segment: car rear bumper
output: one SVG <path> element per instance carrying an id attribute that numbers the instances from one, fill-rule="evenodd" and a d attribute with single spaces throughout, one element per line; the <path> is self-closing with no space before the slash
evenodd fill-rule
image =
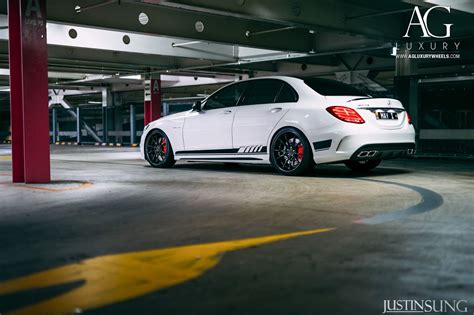
<path id="1" fill-rule="evenodd" d="M 361 147 L 353 153 L 350 159 L 353 160 L 383 159 L 388 159 L 404 157 L 410 156 L 415 154 L 416 146 L 414 142 L 407 143 L 398 143 L 368 144 Z"/>
<path id="2" fill-rule="evenodd" d="M 414 154 L 415 146 L 415 132 L 411 125 L 404 128 L 396 130 L 357 129 L 349 128 L 341 128 L 325 134 L 320 133 L 317 138 L 318 141 L 313 141 L 313 155 L 315 163 L 319 164 L 339 162 L 350 160 L 381 159 L 388 159 L 408 156 Z M 364 154 L 359 154 L 364 151 L 372 152 L 368 156 Z"/>

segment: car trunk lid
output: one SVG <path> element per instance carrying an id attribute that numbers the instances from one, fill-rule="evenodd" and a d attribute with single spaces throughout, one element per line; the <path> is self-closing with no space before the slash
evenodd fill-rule
<path id="1" fill-rule="evenodd" d="M 405 110 L 402 104 L 397 100 L 389 98 L 375 98 L 355 96 L 325 96 L 328 102 L 328 106 L 344 106 L 349 107 L 357 111 L 362 117 L 366 123 L 377 127 L 381 129 L 398 129 L 402 128 L 408 118 Z"/>

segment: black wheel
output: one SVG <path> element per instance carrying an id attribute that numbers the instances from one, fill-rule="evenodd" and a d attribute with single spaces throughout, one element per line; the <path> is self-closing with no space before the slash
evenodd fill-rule
<path id="1" fill-rule="evenodd" d="M 291 128 L 284 128 L 277 133 L 274 137 L 271 144 L 270 158 L 272 164 L 281 174 L 288 175 L 301 175 L 308 171 L 314 164 L 311 147 L 305 136 L 298 130 Z"/>
<path id="2" fill-rule="evenodd" d="M 358 172 L 367 172 L 375 168 L 380 164 L 382 160 L 378 159 L 372 159 L 370 160 L 361 160 L 363 161 L 350 160 L 345 162 L 345 165 L 352 170 Z"/>
<path id="3" fill-rule="evenodd" d="M 161 168 L 167 168 L 173 166 L 175 163 L 173 151 L 169 140 L 165 133 L 160 130 L 152 130 L 148 135 L 145 142 L 145 157 L 146 159 L 152 167 Z"/>

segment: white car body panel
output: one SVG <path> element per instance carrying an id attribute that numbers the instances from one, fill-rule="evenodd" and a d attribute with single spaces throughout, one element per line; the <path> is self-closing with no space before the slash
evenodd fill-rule
<path id="1" fill-rule="evenodd" d="M 350 159 L 356 151 L 364 145 L 379 144 L 415 143 L 415 130 L 408 122 L 407 114 L 399 100 L 383 98 L 365 98 L 358 96 L 324 96 L 319 94 L 298 78 L 277 76 L 265 78 L 286 81 L 298 93 L 298 101 L 290 103 L 278 103 L 238 106 L 198 112 L 188 111 L 164 117 L 152 122 L 146 126 L 142 136 L 140 146 L 142 157 L 144 159 L 144 142 L 149 131 L 155 129 L 161 129 L 168 136 L 176 159 L 215 161 L 226 162 L 230 161 L 268 164 L 270 148 L 273 135 L 282 128 L 289 127 L 297 128 L 306 136 L 313 150 L 313 158 L 316 164 L 340 162 Z M 365 124 L 354 124 L 341 121 L 327 112 L 326 107 L 338 105 L 355 109 L 364 120 Z M 398 120 L 377 120 L 374 114 L 380 107 L 385 111 L 398 111 Z M 191 152 L 182 155 L 182 151 L 219 150 L 219 152 L 202 154 Z M 328 147 L 321 149 L 312 146 L 316 143 L 329 143 Z M 264 78 L 257 78 L 246 81 L 258 80 Z M 232 149 L 239 152 L 226 152 Z"/>
<path id="2" fill-rule="evenodd" d="M 232 147 L 232 126 L 237 107 L 230 107 L 228 108 L 218 109 L 207 111 L 196 112 L 194 111 L 190 112 L 185 116 L 185 120 L 183 129 L 184 151 L 218 149 L 226 149 Z"/>
<path id="3" fill-rule="evenodd" d="M 248 146 L 260 145 L 265 146 L 275 126 L 285 115 L 289 110 L 287 103 L 282 103 L 280 104 L 264 104 L 249 106 L 242 106 L 238 108 L 235 116 L 232 130 L 233 140 L 233 147 L 238 148 Z"/>

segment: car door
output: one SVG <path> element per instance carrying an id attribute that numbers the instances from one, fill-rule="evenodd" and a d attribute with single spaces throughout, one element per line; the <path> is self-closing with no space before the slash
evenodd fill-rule
<path id="1" fill-rule="evenodd" d="M 273 79 L 259 79 L 250 82 L 239 105 L 234 119 L 233 130 L 233 142 L 234 148 L 242 149 L 246 152 L 262 152 L 267 143 L 268 138 L 274 127 L 290 108 L 289 104 L 297 101 L 298 97 L 293 88 L 287 83 L 281 80 Z"/>
<path id="2" fill-rule="evenodd" d="M 232 124 L 237 108 L 236 106 L 241 97 L 247 82 L 238 82 L 223 88 L 212 95 L 203 103 L 201 111 L 192 111 L 185 119 L 183 130 L 183 136 L 185 151 L 213 150 L 232 149 Z"/>

